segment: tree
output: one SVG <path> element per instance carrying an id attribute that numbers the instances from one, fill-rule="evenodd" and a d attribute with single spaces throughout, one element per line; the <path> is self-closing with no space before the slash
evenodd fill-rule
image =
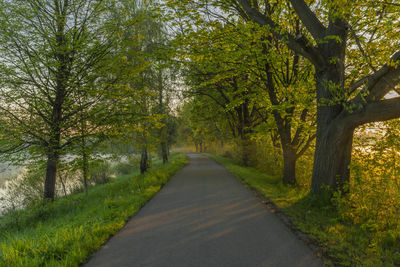
<path id="1" fill-rule="evenodd" d="M 236 17 L 224 17 L 224 10 L 215 11 L 217 7 L 209 7 L 203 2 L 185 2 L 174 3 L 180 8 L 176 12 L 179 18 L 177 23 L 183 28 L 182 33 L 178 34 L 178 39 L 183 39 L 180 45 L 184 47 L 181 51 L 183 61 L 189 57 L 191 62 L 185 62 L 189 67 L 187 72 L 191 78 L 188 82 L 194 94 L 199 94 L 209 97 L 227 113 L 226 119 L 232 124 L 233 135 L 241 136 L 243 147 L 243 163 L 249 156 L 249 149 L 244 148 L 250 143 L 247 139 L 254 134 L 254 130 L 263 120 L 266 124 L 272 112 L 281 145 L 284 165 L 283 172 L 283 181 L 288 184 L 296 184 L 295 171 L 296 161 L 306 150 L 311 144 L 315 137 L 313 130 L 314 101 L 310 94 L 314 89 L 310 79 L 312 72 L 310 64 L 299 55 L 288 50 L 282 42 L 273 37 L 268 29 Z M 299 22 L 281 7 L 266 11 L 272 16 L 294 21 L 294 25 L 288 25 L 291 31 L 300 32 Z M 192 24 L 188 23 L 185 19 L 193 20 Z M 304 89 L 308 91 L 301 93 L 297 91 Z"/>
<path id="2" fill-rule="evenodd" d="M 107 89 L 116 79 L 116 75 L 106 75 L 114 66 L 109 55 L 115 43 L 115 29 L 110 26 L 108 1 L 61 0 L 47 1 L 37 0 L 22 1 L 16 0 L 2 3 L 0 36 L 1 78 L 0 99 L 1 127 L 7 142 L 3 141 L 2 152 L 6 154 L 14 153 L 22 158 L 47 157 L 44 199 L 54 199 L 58 163 L 61 155 L 66 153 L 73 143 L 82 137 L 77 126 L 81 121 L 81 112 L 85 110 L 96 109 L 102 94 L 98 91 Z M 77 104 L 76 100 L 85 94 L 91 94 L 84 103 Z M 30 148 L 28 153 L 20 152 Z"/>
<path id="3" fill-rule="evenodd" d="M 311 72 L 310 69 L 297 54 L 286 51 L 277 43 L 274 48 L 274 51 L 263 49 L 264 56 L 268 58 L 261 62 L 262 66 L 258 66 L 259 78 L 263 81 L 261 85 L 268 94 L 270 108 L 269 109 L 273 116 L 282 151 L 283 161 L 283 180 L 284 184 L 296 184 L 296 163 L 299 157 L 303 155 L 310 146 L 315 137 L 313 124 L 314 106 L 313 100 L 310 96 L 314 90 L 313 85 L 310 81 Z M 279 60 L 272 60 L 278 56 Z"/>
<path id="4" fill-rule="evenodd" d="M 191 59 L 185 62 L 186 71 L 184 73 L 185 80 L 190 89 L 187 95 L 194 96 L 205 96 L 212 100 L 216 106 L 212 107 L 214 109 L 220 109 L 225 114 L 225 118 L 229 123 L 232 135 L 236 140 L 241 150 L 242 161 L 245 165 L 249 165 L 254 159 L 254 142 L 250 139 L 255 126 L 259 125 L 262 121 L 258 113 L 262 107 L 256 102 L 258 90 L 254 85 L 252 70 L 243 67 L 247 65 L 242 61 L 250 61 L 248 51 L 240 49 L 243 39 L 242 31 L 232 34 L 235 25 L 225 25 L 217 22 L 215 23 L 206 24 L 202 30 L 191 32 L 187 31 L 176 39 L 179 44 L 182 60 Z M 234 39 L 239 39 L 240 45 L 232 41 Z"/>
<path id="5" fill-rule="evenodd" d="M 319 12 L 314 5 L 307 4 L 304 0 L 290 0 L 291 5 L 289 9 L 294 11 L 306 29 L 306 33 L 295 36 L 282 27 L 278 20 L 270 17 L 262 9 L 266 10 L 274 7 L 278 2 L 267 1 L 262 4 L 257 1 L 239 0 L 230 2 L 242 16 L 252 20 L 260 25 L 271 28 L 274 36 L 286 44 L 290 49 L 308 59 L 313 65 L 315 69 L 316 96 L 317 102 L 317 126 L 316 141 L 311 192 L 316 193 L 324 191 L 326 186 L 334 190 L 343 190 L 343 186 L 349 181 L 350 174 L 349 167 L 351 156 L 354 128 L 369 122 L 383 121 L 400 117 L 400 98 L 384 99 L 385 95 L 396 87 L 399 82 L 400 72 L 399 63 L 400 53 L 394 44 L 399 39 L 388 35 L 393 25 L 390 16 L 391 12 L 396 12 L 399 7 L 388 2 L 363 1 L 362 6 L 360 1 L 329 1 L 319 3 Z M 371 49 L 375 54 L 373 63 L 371 54 L 366 54 L 366 48 L 383 46 L 384 50 Z M 357 66 L 373 66 L 367 71 L 359 68 L 355 70 L 350 68 Z M 360 37 L 363 30 L 370 37 L 363 42 Z M 349 56 L 354 52 L 356 46 L 359 51 L 358 58 Z M 369 17 L 378 18 L 375 20 L 362 19 Z"/>

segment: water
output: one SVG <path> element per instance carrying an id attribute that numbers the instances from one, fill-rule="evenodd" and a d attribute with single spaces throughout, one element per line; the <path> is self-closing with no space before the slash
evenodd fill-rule
<path id="1" fill-rule="evenodd" d="M 1 199 L 3 197 L 7 197 L 7 191 L 3 188 L 7 184 L 7 180 L 16 179 L 22 174 L 25 168 L 22 166 L 14 166 L 9 163 L 0 163 L 0 215 L 4 212 L 5 205 L 5 201 Z M 74 188 L 81 185 L 80 176 L 78 177 L 74 177 L 73 179 L 69 179 L 66 183 L 67 194 L 70 194 Z M 108 161 L 112 164 L 118 162 L 125 162 L 129 161 L 128 156 L 123 156 L 118 160 L 112 159 L 112 155 L 104 154 L 103 155 L 99 155 L 99 157 Z M 63 160 L 67 161 L 71 161 L 78 156 L 68 154 L 64 158 L 63 156 Z M 65 195 L 58 183 L 58 188 L 55 188 L 59 195 Z"/>

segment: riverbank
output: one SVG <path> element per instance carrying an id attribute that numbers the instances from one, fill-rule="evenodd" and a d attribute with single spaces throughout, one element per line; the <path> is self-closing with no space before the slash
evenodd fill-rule
<path id="1" fill-rule="evenodd" d="M 152 169 L 144 175 L 126 175 L 118 177 L 106 184 L 90 187 L 87 197 L 83 192 L 58 199 L 54 202 L 32 206 L 0 218 L 0 266 L 77 266 L 82 263 L 112 235 L 122 228 L 129 217 L 136 213 L 169 179 L 172 175 L 187 163 L 187 156 L 183 154 L 176 154 L 171 156 L 169 163 L 165 165 L 159 164 L 154 164 Z"/>

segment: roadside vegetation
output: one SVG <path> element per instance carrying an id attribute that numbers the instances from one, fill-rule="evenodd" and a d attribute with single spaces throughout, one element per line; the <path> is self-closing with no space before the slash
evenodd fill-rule
<path id="1" fill-rule="evenodd" d="M 146 174 L 132 173 L 113 178 L 109 182 L 89 188 L 87 196 L 84 192 L 69 195 L 47 203 L 39 202 L 33 203 L 25 208 L 7 214 L 0 218 L 0 266 L 77 266 L 85 262 L 91 254 L 98 249 L 111 236 L 124 226 L 127 220 L 139 210 L 169 179 L 172 175 L 186 164 L 187 156 L 183 154 L 172 154 L 169 164 L 162 164 L 162 160 L 154 161 L 151 169 Z"/>
<path id="2" fill-rule="evenodd" d="M 327 203 L 327 199 L 320 196 L 310 196 L 307 188 L 285 186 L 281 180 L 281 176 L 271 174 L 249 167 L 242 166 L 235 160 L 213 154 L 205 154 L 224 166 L 245 184 L 275 204 L 279 211 L 287 215 L 290 219 L 291 228 L 307 234 L 321 250 L 325 263 L 331 266 L 398 266 L 400 262 L 400 255 L 397 251 L 400 245 L 400 237 L 398 233 L 399 221 L 398 215 L 388 210 L 392 208 L 378 205 L 383 202 L 391 201 L 389 197 L 384 196 L 385 200 L 374 198 L 363 199 L 364 204 L 360 206 L 358 197 L 360 188 L 364 190 L 366 186 L 355 185 L 355 192 L 345 198 L 336 195 L 331 199 L 331 203 Z M 374 214 L 368 214 L 374 212 L 373 208 L 379 208 Z M 368 190 L 365 194 L 372 196 Z M 369 187 L 369 191 L 375 189 Z"/>

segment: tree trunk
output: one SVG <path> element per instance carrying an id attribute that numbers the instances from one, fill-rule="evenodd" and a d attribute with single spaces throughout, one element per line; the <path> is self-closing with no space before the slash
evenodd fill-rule
<path id="1" fill-rule="evenodd" d="M 54 200 L 55 196 L 55 187 L 60 148 L 61 132 L 61 125 L 63 120 L 62 115 L 63 106 L 68 77 L 70 73 L 68 68 L 69 62 L 69 58 L 65 51 L 66 49 L 66 43 L 65 28 L 66 24 L 65 19 L 66 18 L 65 13 L 68 8 L 69 2 L 65 1 L 63 8 L 59 7 L 58 1 L 56 1 L 57 12 L 61 12 L 56 16 L 56 50 L 55 55 L 58 65 L 56 73 L 56 88 L 54 101 L 52 104 L 52 109 L 49 139 L 47 155 L 47 164 L 44 191 L 44 198 Z"/>
<path id="2" fill-rule="evenodd" d="M 195 143 L 196 153 L 200 152 L 199 151 L 199 144 L 197 143 Z"/>
<path id="3" fill-rule="evenodd" d="M 220 145 L 222 149 L 224 146 L 224 141 L 223 136 L 220 130 L 216 124 L 215 122 L 214 125 L 214 126 L 217 132 L 218 136 L 218 137 L 220 140 Z"/>
<path id="4" fill-rule="evenodd" d="M 251 116 L 249 110 L 249 101 L 246 97 L 244 103 L 240 106 L 241 118 L 241 124 L 239 128 L 241 132 L 242 152 L 242 160 L 244 165 L 249 167 L 255 158 L 254 153 L 255 151 L 253 142 L 250 139 L 250 135 L 253 131 L 253 128 Z"/>
<path id="5" fill-rule="evenodd" d="M 244 166 L 250 166 L 252 159 L 254 159 L 253 152 L 253 145 L 251 140 L 246 136 L 245 136 L 240 140 L 241 144 L 241 148 L 242 162 Z"/>
<path id="6" fill-rule="evenodd" d="M 45 181 L 44 190 L 44 199 L 49 199 L 54 200 L 55 196 L 55 188 L 57 171 L 59 156 L 58 151 L 55 150 L 57 149 L 50 149 L 52 150 L 48 155 Z"/>
<path id="7" fill-rule="evenodd" d="M 168 162 L 168 150 L 166 142 L 161 142 L 161 151 L 163 163 L 164 164 Z"/>
<path id="8" fill-rule="evenodd" d="M 56 181 L 60 150 L 61 131 L 60 126 L 62 118 L 61 114 L 62 108 L 62 97 L 60 97 L 61 92 L 57 92 L 56 103 L 53 108 L 52 117 L 52 124 L 49 141 L 47 149 L 47 163 L 45 180 L 44 187 L 44 199 L 48 199 L 55 200 L 55 187 Z"/>
<path id="9" fill-rule="evenodd" d="M 142 148 L 140 164 L 140 170 L 141 174 L 142 174 L 146 172 L 149 166 L 148 159 L 147 147 L 145 146 L 142 147 Z"/>
<path id="10" fill-rule="evenodd" d="M 317 92 L 317 98 L 318 102 L 317 111 L 317 123 L 316 144 L 313 169 L 311 191 L 313 193 L 320 193 L 326 190 L 326 186 L 335 191 L 339 190 L 343 192 L 343 185 L 349 181 L 350 177 L 350 172 L 348 168 L 351 160 L 352 143 L 353 139 L 354 127 L 345 124 L 339 115 L 344 107 L 340 104 L 322 102 L 327 99 L 334 99 L 331 92 L 328 88 L 328 83 L 337 85 L 336 90 L 343 90 L 344 74 L 341 69 L 328 69 L 326 72 L 316 72 Z"/>
<path id="11" fill-rule="evenodd" d="M 353 138 L 354 128 L 340 125 L 336 125 L 336 123 L 332 123 L 332 125 L 323 131 L 317 140 L 316 145 L 312 179 L 311 192 L 314 193 L 320 193 L 326 190 L 326 186 L 329 186 L 332 190 L 345 192 L 343 186 L 350 181 L 350 171 L 349 166 L 351 162 L 351 157 Z"/>
<path id="12" fill-rule="evenodd" d="M 295 185 L 296 183 L 296 166 L 297 156 L 295 151 L 291 149 L 287 148 L 283 150 L 283 161 L 284 165 L 283 170 L 283 183 L 286 184 Z"/>
<path id="13" fill-rule="evenodd" d="M 87 182 L 88 174 L 88 158 L 87 153 L 85 147 L 83 147 L 82 160 L 82 166 L 83 180 L 85 193 L 87 196 L 88 190 L 88 180 Z M 83 140 L 84 143 L 84 138 L 82 138 Z M 83 144 L 84 146 L 86 145 L 84 144 Z"/>
<path id="14" fill-rule="evenodd" d="M 84 119 L 83 113 L 81 113 L 81 139 L 82 167 L 83 182 L 84 186 L 85 193 L 87 196 L 88 192 L 88 184 L 87 180 L 88 176 L 88 153 L 86 145 L 86 141 L 85 137 L 86 131 L 86 123 Z"/>

